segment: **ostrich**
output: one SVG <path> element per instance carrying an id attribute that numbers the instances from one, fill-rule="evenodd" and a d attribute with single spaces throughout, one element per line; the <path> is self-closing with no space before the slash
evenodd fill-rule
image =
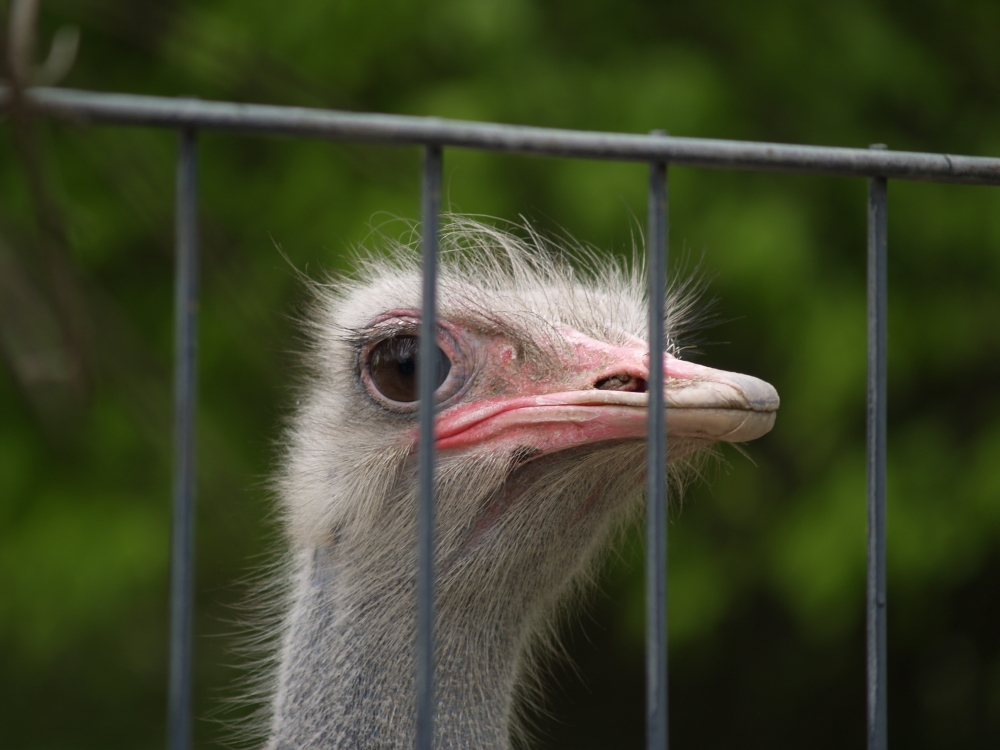
<path id="1" fill-rule="evenodd" d="M 586 586 L 601 555 L 619 531 L 640 514 L 644 473 L 648 356 L 642 263 L 615 263 L 579 247 L 555 253 L 547 241 L 527 227 L 527 239 L 469 219 L 452 218 L 441 234 L 436 435 L 436 746 L 442 748 L 508 748 L 519 730 L 516 710 L 539 650 L 551 644 L 558 615 Z M 269 683 L 268 750 L 412 747 L 415 718 L 416 351 L 420 312 L 418 257 L 413 248 L 398 243 L 389 255 L 363 254 L 352 277 L 315 285 L 317 302 L 309 323 L 311 375 L 290 425 L 277 490 L 290 548 L 279 636 Z M 770 430 L 779 400 L 772 386 L 752 377 L 709 369 L 681 360 L 673 336 L 692 304 L 671 294 L 665 372 L 671 478 L 714 441 L 746 442 Z"/>

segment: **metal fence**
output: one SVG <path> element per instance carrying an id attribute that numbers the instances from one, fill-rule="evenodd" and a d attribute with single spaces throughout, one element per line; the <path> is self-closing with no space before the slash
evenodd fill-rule
<path id="1" fill-rule="evenodd" d="M 868 390 L 867 413 L 868 515 L 867 580 L 867 721 L 869 750 L 883 750 L 887 745 L 885 521 L 886 432 L 887 186 L 889 178 L 1000 186 L 1000 159 L 888 150 L 884 145 L 855 149 L 673 137 L 657 132 L 645 135 L 551 129 L 414 117 L 41 88 L 17 91 L 0 86 L 0 112 L 20 105 L 33 113 L 85 124 L 110 124 L 172 128 L 178 131 L 176 191 L 175 370 L 174 413 L 175 421 L 168 730 L 168 750 L 188 750 L 191 740 L 196 331 L 198 248 L 197 134 L 204 129 L 424 147 L 421 208 L 423 275 L 419 374 L 419 473 L 416 748 L 430 750 L 433 743 L 433 581 L 434 471 L 433 416 L 436 275 L 443 147 L 454 147 L 537 155 L 646 162 L 650 165 L 648 208 L 649 332 L 650 362 L 663 361 L 668 218 L 668 165 L 868 178 Z M 647 748 L 663 750 L 668 746 L 667 674 L 666 433 L 662 368 L 651 367 L 649 385 L 646 593 L 647 609 Z"/>

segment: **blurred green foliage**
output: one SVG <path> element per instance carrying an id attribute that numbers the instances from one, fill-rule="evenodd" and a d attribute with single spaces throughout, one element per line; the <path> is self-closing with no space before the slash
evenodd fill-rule
<path id="1" fill-rule="evenodd" d="M 1000 5 L 994 0 L 848 0 L 818 3 L 567 0 L 313 1 L 214 0 L 47 0 L 41 17 L 42 41 L 67 22 L 82 29 L 80 57 L 64 85 L 83 88 L 404 113 L 564 127 L 856 146 L 885 141 L 893 148 L 1000 156 Z M 154 748 L 164 742 L 167 554 L 169 531 L 173 135 L 143 130 L 7 120 L 0 127 L 0 662 L 0 745 L 12 748 Z M 774 433 L 725 459 L 674 513 L 670 535 L 672 732 L 676 747 L 860 747 L 864 738 L 865 414 L 865 181 L 733 173 L 671 169 L 671 253 L 678 274 L 701 262 L 719 322 L 704 335 L 699 360 L 763 377 L 776 385 L 784 401 Z M 1000 741 L 1000 190 L 892 182 L 890 186 L 889 568 L 890 736 L 895 746 L 994 748 Z M 205 133 L 201 139 L 203 274 L 200 359 L 197 700 L 199 746 L 223 743 L 227 729 L 212 718 L 235 689 L 238 622 L 247 580 L 277 547 L 265 487 L 301 344 L 294 322 L 304 298 L 293 267 L 314 275 L 344 269 L 347 252 L 377 225 L 417 216 L 417 150 Z M 581 672 L 554 665 L 549 704 L 536 715 L 540 747 L 640 747 L 643 729 L 641 547 L 637 535 L 609 565 L 600 596 L 566 637 Z M 531 220 L 615 252 L 626 252 L 645 212 L 646 167 L 447 151 L 446 196 L 452 210 Z"/>

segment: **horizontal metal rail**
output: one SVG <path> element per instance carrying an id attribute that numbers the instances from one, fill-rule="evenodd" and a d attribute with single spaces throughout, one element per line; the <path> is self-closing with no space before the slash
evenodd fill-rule
<path id="1" fill-rule="evenodd" d="M 471 122 L 430 117 L 357 113 L 297 107 L 205 101 L 196 99 L 101 93 L 67 89 L 33 88 L 20 92 L 20 100 L 39 113 L 80 122 L 194 128 L 302 136 L 381 143 L 412 144 L 461 147 L 526 154 L 665 163 L 684 166 L 861 177 L 873 177 L 940 182 L 1000 185 L 1000 158 L 694 138 L 654 135 L 624 134 Z M 0 109 L 8 109 L 14 99 L 10 87 L 0 87 Z"/>

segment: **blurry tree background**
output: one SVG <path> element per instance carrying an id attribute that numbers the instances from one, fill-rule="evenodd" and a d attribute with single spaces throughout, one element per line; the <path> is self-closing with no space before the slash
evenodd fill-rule
<path id="1" fill-rule="evenodd" d="M 904 149 L 1000 156 L 1000 4 L 993 0 L 843 0 L 832 2 L 681 0 L 381 0 L 46 0 L 41 19 L 40 48 L 65 23 L 81 28 L 81 53 L 64 85 L 80 88 L 428 115 L 562 127 L 867 147 L 873 141 Z M 174 140 L 171 132 L 4 119 L 0 127 L 0 742 L 4 748 L 161 748 L 165 735 Z M 745 174 L 673 168 L 671 172 L 671 251 L 678 273 L 702 260 L 718 323 L 703 335 L 699 361 L 761 376 L 777 386 L 783 405 L 774 432 L 727 459 L 674 513 L 670 534 L 671 733 L 676 748 L 861 748 L 864 736 L 865 416 L 865 180 Z M 1000 190 L 890 182 L 889 627 L 889 737 L 897 748 L 1000 748 Z M 377 226 L 397 234 L 418 214 L 418 150 L 207 133 L 200 136 L 203 258 L 200 365 L 196 742 L 221 747 L 228 735 L 218 711 L 236 691 L 240 609 L 254 571 L 273 557 L 277 543 L 265 486 L 301 343 L 294 321 L 305 297 L 292 266 L 315 276 L 344 268 L 348 252 Z M 576 666 L 553 665 L 548 703 L 532 713 L 539 748 L 641 747 L 644 721 L 641 542 L 638 535 L 611 564 L 586 613 L 565 630 Z M 447 201 L 457 211 L 514 219 L 520 214 L 613 252 L 627 252 L 645 211 L 646 166 L 450 151 L 445 154 Z"/>

